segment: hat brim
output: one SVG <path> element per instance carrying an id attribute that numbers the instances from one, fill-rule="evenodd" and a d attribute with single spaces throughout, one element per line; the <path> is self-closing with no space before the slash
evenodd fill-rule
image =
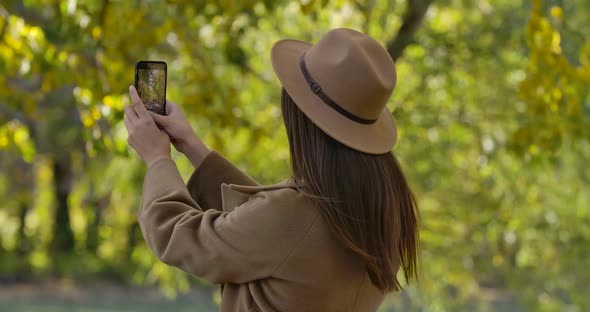
<path id="1" fill-rule="evenodd" d="M 282 85 L 290 96 L 307 117 L 311 119 L 321 130 L 339 142 L 353 149 L 372 154 L 382 154 L 391 151 L 397 140 L 397 128 L 396 123 L 390 111 L 385 107 L 377 121 L 372 124 L 362 124 L 349 119 L 338 112 L 322 101 L 316 94 L 312 92 L 301 71 L 299 61 L 301 57 L 312 45 L 306 42 L 290 39 L 283 39 L 274 44 L 271 50 L 271 63 Z"/>

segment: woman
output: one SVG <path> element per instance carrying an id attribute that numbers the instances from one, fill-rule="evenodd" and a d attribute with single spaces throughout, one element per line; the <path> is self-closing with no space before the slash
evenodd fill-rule
<path id="1" fill-rule="evenodd" d="M 282 110 L 290 147 L 293 176 L 275 185 L 260 186 L 219 154 L 208 149 L 195 134 L 178 106 L 169 102 L 167 117 L 151 113 L 145 109 L 134 88 L 129 88 L 133 104 L 125 109 L 125 120 L 129 133 L 129 143 L 147 164 L 139 221 L 145 240 L 156 256 L 164 262 L 221 286 L 221 311 L 375 311 L 388 292 L 402 289 L 396 274 L 401 266 L 406 282 L 417 275 L 418 243 L 418 208 L 399 165 L 391 151 L 397 139 L 396 124 L 386 106 L 396 84 L 396 71 L 390 56 L 380 44 L 364 34 L 348 29 L 336 29 L 329 32 L 315 45 L 295 40 L 281 40 L 274 45 L 271 52 L 272 64 L 282 84 Z M 170 139 L 178 150 L 188 157 L 196 169 L 186 187 L 170 155 Z"/>

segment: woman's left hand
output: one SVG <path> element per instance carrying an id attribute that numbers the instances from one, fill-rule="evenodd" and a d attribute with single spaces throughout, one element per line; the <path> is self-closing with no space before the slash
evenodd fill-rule
<path id="1" fill-rule="evenodd" d="M 139 155 L 149 167 L 157 161 L 164 158 L 170 158 L 171 149 L 169 136 L 162 130 L 157 127 L 152 117 L 147 110 L 134 87 L 130 85 L 129 91 L 132 104 L 124 107 L 124 119 L 126 127 L 128 131 L 128 143 Z"/>

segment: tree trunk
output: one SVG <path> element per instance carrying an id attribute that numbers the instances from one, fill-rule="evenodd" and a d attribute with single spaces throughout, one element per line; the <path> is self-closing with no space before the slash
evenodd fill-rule
<path id="1" fill-rule="evenodd" d="M 17 234 L 16 254 L 20 257 L 26 255 L 29 249 L 29 243 L 26 237 L 25 232 L 26 220 L 26 216 L 28 212 L 28 204 L 24 201 L 19 204 L 19 209 L 18 213 L 19 223 Z"/>
<path id="2" fill-rule="evenodd" d="M 86 250 L 93 254 L 95 254 L 97 250 L 99 244 L 98 233 L 98 228 L 100 224 L 101 213 L 96 205 L 92 216 L 88 218 L 89 223 L 88 223 L 86 231 Z"/>
<path id="3" fill-rule="evenodd" d="M 74 249 L 74 238 L 70 222 L 68 198 L 71 192 L 73 178 L 71 164 L 71 155 L 64 155 L 61 157 L 55 157 L 53 164 L 53 178 L 56 203 L 56 207 L 54 216 L 52 249 L 55 253 L 62 254 L 73 253 Z"/>
<path id="4" fill-rule="evenodd" d="M 403 17 L 403 21 L 395 37 L 387 43 L 387 49 L 394 62 L 400 57 L 407 46 L 412 43 L 414 39 L 414 35 L 419 28 L 427 11 L 433 0 L 408 0 L 407 3 L 408 6 Z"/>
<path id="5" fill-rule="evenodd" d="M 139 224 L 136 220 L 129 226 L 128 231 L 127 253 L 126 257 L 128 262 L 131 263 L 131 259 L 133 251 L 137 245 L 137 244 L 143 240 L 143 238 Z"/>
<path id="6" fill-rule="evenodd" d="M 86 249 L 91 253 L 96 253 L 99 243 L 98 229 L 102 223 L 103 211 L 110 203 L 112 191 L 110 190 L 105 194 L 101 196 L 96 195 L 96 190 L 93 181 L 91 185 L 88 193 L 89 203 L 93 208 L 92 212 L 88 216 L 88 225 L 86 231 Z"/>
<path id="7" fill-rule="evenodd" d="M 26 216 L 29 210 L 29 201 L 22 201 L 19 205 L 19 210 L 18 214 L 19 220 L 19 225 L 17 233 L 17 237 L 15 254 L 18 260 L 16 271 L 17 274 L 28 275 L 30 272 L 29 261 L 28 263 L 27 257 L 30 251 L 30 242 L 27 238 L 25 232 L 26 220 Z"/>

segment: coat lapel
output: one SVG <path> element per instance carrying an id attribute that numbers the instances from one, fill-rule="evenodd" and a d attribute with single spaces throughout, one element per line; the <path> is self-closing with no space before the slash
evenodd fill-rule
<path id="1" fill-rule="evenodd" d="M 236 208 L 249 200 L 251 195 L 258 192 L 265 191 L 280 189 L 285 188 L 292 188 L 296 189 L 296 185 L 292 183 L 288 178 L 278 183 L 270 185 L 256 186 L 243 185 L 222 183 L 221 188 L 222 205 L 223 211 L 230 212 Z"/>

